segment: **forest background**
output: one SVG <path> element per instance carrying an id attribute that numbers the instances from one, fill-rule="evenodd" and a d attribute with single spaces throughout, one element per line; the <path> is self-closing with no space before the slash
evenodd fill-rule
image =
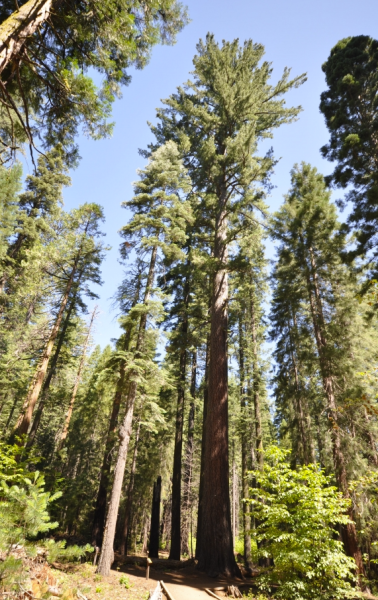
<path id="1" fill-rule="evenodd" d="M 60 81 L 42 61 L 39 84 L 48 82 L 52 112 L 39 121 L 36 133 L 55 146 L 54 134 L 72 150 L 76 111 L 84 110 L 88 124 L 106 130 L 101 119 L 117 81 L 133 80 L 113 109 L 114 133 L 112 139 L 91 141 L 78 134 L 80 159 L 69 184 L 59 145 L 47 157 L 39 155 L 37 176 L 26 177 L 26 191 L 12 204 L 20 167 L 2 172 L 6 202 L 2 225 L 4 270 L 1 278 L 4 334 L 2 414 L 3 440 L 22 445 L 25 433 L 28 469 L 45 471 L 48 493 L 41 492 L 43 479 L 25 480 L 25 464 L 17 465 L 6 447 L 2 447 L 3 507 L 17 505 L 17 489 L 6 484 L 21 482 L 46 507 L 56 489 L 54 515 L 60 524 L 59 533 L 101 546 L 98 572 L 106 576 L 113 561 L 113 540 L 121 554 L 137 549 L 157 557 L 159 548 L 170 548 L 170 558 L 196 554 L 199 568 L 210 573 L 241 574 L 233 550 L 248 570 L 259 561 L 261 590 L 279 580 L 281 597 L 289 597 L 297 585 L 298 598 L 322 596 L 340 597 L 355 577 L 363 590 L 376 571 L 377 522 L 375 505 L 377 453 L 375 408 L 376 318 L 366 299 L 359 297 L 361 279 L 344 263 L 346 243 L 322 176 L 331 170 L 318 151 L 328 138 L 319 109 L 320 94 L 327 88 L 320 68 L 338 38 L 366 33 L 374 11 L 347 12 L 345 4 L 330 7 L 233 5 L 229 19 L 226 4 L 189 5 L 191 25 L 173 11 L 168 18 L 168 36 L 179 34 L 176 48 L 157 47 L 146 69 L 122 71 L 101 50 L 95 58 L 110 78 L 98 103 L 82 73 L 95 56 L 83 51 L 84 35 L 94 35 L 87 2 L 74 15 L 72 39 L 69 11 L 77 6 L 66 1 L 51 18 L 41 39 L 36 35 L 6 70 L 1 86 L 4 133 L 21 141 L 23 132 L 13 128 L 11 112 L 19 102 L 27 125 L 30 110 L 50 110 L 34 93 L 37 77 L 33 53 L 59 63 Z M 361 136 L 367 136 L 360 165 L 374 208 L 376 204 L 376 74 L 374 70 L 364 100 Z M 123 35 L 132 21 L 127 10 L 108 5 L 120 21 L 101 21 L 104 44 L 116 38 L 116 59 L 143 63 L 150 37 L 136 36 L 139 58 Z M 246 44 L 237 56 L 237 44 L 249 39 L 265 45 L 265 57 L 274 68 L 269 88 L 256 66 L 263 48 Z M 161 104 L 187 77 L 199 38 L 191 96 L 182 91 Z M 281 530 L 286 528 L 286 516 L 270 510 L 278 500 L 281 511 L 286 490 L 291 529 L 283 552 Z M 269 221 L 271 239 L 265 239 L 259 220 L 268 202 L 270 212 L 279 209 Z M 273 304 L 269 318 L 268 270 L 276 248 L 279 254 L 272 276 Z M 66 36 L 60 56 L 50 52 L 44 40 L 61 39 L 60 26 Z M 358 163 L 358 135 L 347 137 L 348 158 Z M 296 580 L 285 584 L 293 554 L 297 559 Z M 137 13 L 136 23 L 148 23 L 150 6 Z M 377 216 L 374 212 L 369 234 L 374 252 Z M 12 522 L 1 532 L 11 549 Z M 161 520 L 153 513 L 160 505 L 160 474 L 163 478 Z M 23 157 L 25 177 L 36 155 Z M 78 93 L 91 100 L 90 110 L 76 100 Z M 268 338 L 277 342 L 272 355 L 265 351 Z M 77 58 L 67 58 L 66 49 L 72 42 Z M 122 226 L 121 256 L 126 267 L 120 265 L 118 232 Z M 308 541 L 319 535 L 315 553 Z M 261 139 L 282 124 L 272 139 Z M 168 347 L 160 337 L 162 329 L 167 331 Z M 373 108 L 365 127 L 365 107 Z M 301 511 L 313 504 L 311 511 L 309 520 Z M 342 83 L 355 89 L 350 75 Z M 72 167 L 74 154 L 67 154 L 68 165 Z M 207 108 L 193 108 L 192 99 Z M 256 149 L 266 157 L 254 160 Z M 245 497 L 253 512 L 246 514 Z M 65 212 L 58 207 L 63 196 Z"/>

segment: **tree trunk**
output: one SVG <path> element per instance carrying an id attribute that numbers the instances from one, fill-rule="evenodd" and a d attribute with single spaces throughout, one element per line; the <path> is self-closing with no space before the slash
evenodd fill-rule
<path id="1" fill-rule="evenodd" d="M 186 347 L 187 319 L 185 315 L 182 331 L 184 335 L 183 346 L 180 353 L 179 378 L 176 423 L 173 472 L 172 481 L 172 511 L 171 534 L 171 543 L 169 559 L 180 560 L 181 546 L 181 489 L 182 467 L 183 420 L 184 412 L 185 388 L 187 351 Z"/>
<path id="2" fill-rule="evenodd" d="M 327 341 L 325 335 L 325 331 L 322 301 L 318 281 L 317 271 L 313 249 L 308 247 L 311 269 L 312 281 L 310 275 L 310 271 L 306 267 L 306 275 L 309 300 L 318 352 L 323 382 L 323 386 L 328 406 L 328 415 L 331 425 L 331 435 L 333 450 L 333 456 L 335 468 L 335 474 L 339 489 L 346 498 L 350 498 L 344 456 L 342 451 L 337 409 L 334 391 L 333 380 L 327 352 Z M 354 557 L 357 567 L 359 578 L 364 577 L 365 572 L 362 560 L 362 555 L 358 545 L 357 534 L 355 524 L 353 521 L 353 510 L 351 506 L 349 510 L 350 523 L 342 529 L 343 540 L 346 551 L 348 555 Z"/>
<path id="3" fill-rule="evenodd" d="M 219 200 L 219 211 L 216 224 L 214 250 L 215 271 L 213 277 L 210 342 L 209 389 L 208 407 L 206 423 L 205 458 L 201 544 L 198 555 L 198 568 L 215 577 L 220 573 L 232 576 L 240 573 L 233 552 L 230 506 L 229 483 L 228 434 L 228 365 L 227 346 L 228 320 L 227 316 L 228 288 L 227 260 L 228 256 L 227 239 L 227 219 L 225 207 L 227 199 L 226 191 L 223 187 Z"/>
<path id="4" fill-rule="evenodd" d="M 137 372 L 132 371 L 130 375 L 130 382 L 125 414 L 122 425 L 119 430 L 119 445 L 117 459 L 114 474 L 114 479 L 106 522 L 103 543 L 97 571 L 100 575 L 108 576 L 109 574 L 114 555 L 114 541 L 118 512 L 128 448 L 131 432 L 133 413 L 137 389 Z M 143 305 L 147 305 L 149 299 L 153 283 L 157 253 L 157 246 L 153 246 Z M 144 339 L 147 320 L 147 310 L 141 316 L 134 357 L 139 358 L 143 349 Z"/>
<path id="5" fill-rule="evenodd" d="M 205 453 L 206 431 L 206 425 L 208 406 L 208 377 L 210 357 L 210 335 L 207 336 L 205 367 L 205 377 L 203 397 L 203 418 L 202 429 L 201 452 L 200 476 L 199 495 L 198 506 L 197 525 L 196 546 L 195 558 L 198 559 L 199 549 L 202 545 L 202 538 L 201 540 L 202 532 L 203 508 L 204 473 L 205 471 Z"/>
<path id="6" fill-rule="evenodd" d="M 121 555 L 127 555 L 127 543 L 129 531 L 130 520 L 133 498 L 134 484 L 136 468 L 137 456 L 139 439 L 140 431 L 140 424 L 141 418 L 139 418 L 135 437 L 135 441 L 134 450 L 129 483 L 127 490 L 127 497 L 126 501 L 125 514 L 122 531 L 120 546 L 120 551 L 119 549 Z"/>
<path id="7" fill-rule="evenodd" d="M 189 535 L 191 515 L 191 506 L 192 502 L 191 495 L 192 478 L 193 472 L 194 440 L 195 403 L 192 401 L 190 405 L 188 424 L 188 433 L 184 471 L 184 481 L 183 520 L 181 546 L 181 550 L 183 554 L 189 554 Z M 192 399 L 195 400 L 196 388 L 197 355 L 195 351 L 193 354 L 191 383 L 191 393 Z"/>
<path id="8" fill-rule="evenodd" d="M 165 543 L 165 550 L 170 549 L 171 529 L 171 518 L 172 500 L 171 485 L 169 487 L 166 498 L 163 503 L 163 513 L 161 525 L 160 536 L 162 543 Z"/>
<path id="9" fill-rule="evenodd" d="M 243 320 L 243 315 L 240 315 L 239 320 L 239 367 L 241 417 L 242 421 L 241 426 L 241 430 L 242 478 L 242 497 L 247 500 L 249 496 L 248 467 L 248 438 L 249 406 L 248 399 L 245 392 L 245 376 L 244 353 Z M 245 504 L 243 508 L 243 526 L 244 548 L 244 561 L 246 569 L 251 569 L 251 538 L 250 534 L 251 526 L 251 521 L 249 513 L 249 505 Z"/>
<path id="10" fill-rule="evenodd" d="M 301 387 L 299 380 L 298 368 L 295 353 L 295 348 L 291 323 L 289 322 L 288 326 L 289 332 L 290 348 L 293 368 L 295 381 L 296 412 L 298 416 L 299 428 L 302 450 L 302 464 L 308 464 L 311 462 L 315 462 L 314 450 L 311 441 L 309 433 L 309 419 L 305 417 L 304 405 L 304 399 L 302 398 Z M 296 330 L 296 318 L 294 313 L 293 315 L 293 321 L 295 332 Z"/>
<path id="11" fill-rule="evenodd" d="M 93 323 L 96 316 L 97 308 L 96 306 L 92 313 L 87 335 L 85 341 L 82 355 L 77 375 L 72 393 L 64 425 L 57 448 L 58 452 L 62 449 L 68 434 L 70 421 L 72 416 L 73 409 L 76 398 L 77 393 L 81 378 L 81 376 L 85 361 L 87 348 Z"/>
<path id="12" fill-rule="evenodd" d="M 264 461 L 263 450 L 262 428 L 260 400 L 260 370 L 258 362 L 258 345 L 256 327 L 255 305 L 253 295 L 252 291 L 250 302 L 250 316 L 251 324 L 252 344 L 253 360 L 252 358 L 253 380 L 252 388 L 253 392 L 253 401 L 255 416 L 255 429 L 256 453 L 257 461 L 260 469 L 262 469 Z"/>
<path id="13" fill-rule="evenodd" d="M 45 404 L 47 394 L 59 357 L 69 323 L 72 311 L 76 301 L 76 296 L 74 295 L 71 301 L 59 336 L 54 355 L 51 361 L 49 371 L 43 384 L 40 401 L 33 420 L 32 426 L 29 433 L 26 448 L 32 447 L 40 424 Z"/>
<path id="14" fill-rule="evenodd" d="M 59 311 L 52 329 L 34 378 L 29 390 L 23 406 L 22 412 L 16 424 L 12 437 L 13 439 L 17 436 L 21 436 L 27 434 L 35 406 L 38 399 L 45 376 L 55 341 L 58 334 L 61 322 L 73 283 L 77 268 L 77 264 L 79 259 L 79 255 L 77 255 L 60 305 Z"/>
<path id="15" fill-rule="evenodd" d="M 159 558 L 158 554 L 159 550 L 160 517 L 161 486 L 161 477 L 159 476 L 154 484 L 153 493 L 152 507 L 151 518 L 150 541 L 149 548 L 149 557 L 154 558 Z"/>
<path id="16" fill-rule="evenodd" d="M 49 16 L 52 4 L 52 0 L 29 0 L 0 25 L 0 74 L 8 64 L 13 59 L 19 54 L 27 38 L 33 35 L 39 27 Z"/>
<path id="17" fill-rule="evenodd" d="M 171 541 L 169 559 L 180 560 L 181 552 L 181 496 L 182 462 L 183 428 L 184 417 L 186 374 L 187 352 L 188 313 L 190 286 L 190 260 L 188 259 L 186 265 L 187 270 L 183 292 L 183 306 L 184 310 L 181 327 L 180 352 L 179 373 L 177 407 L 174 453 L 172 483 L 172 508 Z M 187 246 L 189 252 L 191 243 L 190 238 Z"/>
<path id="18" fill-rule="evenodd" d="M 102 546 L 103 535 L 106 513 L 107 493 L 109 481 L 111 465 L 111 452 L 116 442 L 117 437 L 116 432 L 122 396 L 125 390 L 126 378 L 126 365 L 122 362 L 120 370 L 120 376 L 117 382 L 110 418 L 103 459 L 102 463 L 99 487 L 97 495 L 92 527 L 92 543 L 98 547 Z"/>

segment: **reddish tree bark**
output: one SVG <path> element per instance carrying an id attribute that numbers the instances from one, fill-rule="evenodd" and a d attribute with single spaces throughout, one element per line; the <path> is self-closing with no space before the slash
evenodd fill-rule
<path id="1" fill-rule="evenodd" d="M 226 213 L 227 191 L 223 186 L 219 198 L 219 210 L 216 222 L 214 249 L 214 266 L 211 317 L 209 379 L 208 390 L 209 394 L 206 427 L 203 505 L 200 545 L 198 553 L 198 568 L 205 571 L 213 577 L 221 573 L 232 576 L 240 573 L 234 557 L 231 524 L 229 485 L 228 436 L 228 366 L 227 345 L 228 323 L 227 313 L 228 293 L 228 284 L 227 261 L 228 257 L 227 238 L 227 217 Z"/>

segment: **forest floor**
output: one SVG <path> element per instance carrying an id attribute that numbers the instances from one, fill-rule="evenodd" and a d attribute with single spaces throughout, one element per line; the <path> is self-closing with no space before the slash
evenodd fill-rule
<path id="1" fill-rule="evenodd" d="M 217 595 L 223 596 L 221 589 L 230 584 L 239 585 L 246 582 L 231 580 L 223 577 L 211 578 L 197 571 L 193 565 L 177 570 L 161 568 L 157 569 L 151 568 L 149 580 L 146 580 L 146 567 L 136 564 L 116 564 L 109 577 L 103 577 L 95 573 L 96 568 L 88 563 L 66 567 L 62 565 L 57 568 L 49 568 L 50 574 L 50 585 L 54 585 L 63 591 L 63 600 L 75 600 L 84 596 L 86 600 L 147 600 L 150 591 L 154 590 L 158 581 L 163 581 L 174 600 L 211 600 L 210 596 L 206 593 L 205 588 L 216 590 Z"/>
<path id="2" fill-rule="evenodd" d="M 115 563 L 115 567 L 107 578 L 95 573 L 96 567 L 88 563 L 64 565 L 59 563 L 49 566 L 45 563 L 39 564 L 31 561 L 28 571 L 30 577 L 26 593 L 23 598 L 43 598 L 48 596 L 54 600 L 116 600 L 147 600 L 151 591 L 155 589 L 158 581 L 163 581 L 171 597 L 169 600 L 212 600 L 205 590 L 207 588 L 215 592 L 217 596 L 222 598 L 226 596 L 226 585 L 236 585 L 245 596 L 249 594 L 254 581 L 248 577 L 243 580 L 233 580 L 223 577 L 211 578 L 200 572 L 192 565 L 176 570 L 159 567 L 150 569 L 150 577 L 146 581 L 146 567 L 136 562 L 125 564 Z M 367 594 L 357 593 L 355 598 L 361 600 L 378 600 L 378 598 Z M 135 556 L 136 560 L 140 560 L 141 556 Z"/>

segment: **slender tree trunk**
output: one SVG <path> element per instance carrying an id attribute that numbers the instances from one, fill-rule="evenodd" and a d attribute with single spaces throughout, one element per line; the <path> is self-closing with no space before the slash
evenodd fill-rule
<path id="1" fill-rule="evenodd" d="M 97 307 L 95 307 L 92 313 L 87 335 L 85 341 L 82 355 L 78 371 L 67 412 L 65 421 L 64 425 L 57 448 L 59 452 L 63 447 L 68 434 L 71 419 L 74 405 L 76 398 L 77 393 L 81 378 L 82 371 L 85 363 L 86 354 L 87 348 L 89 341 L 91 330 L 95 317 L 96 317 Z"/>
<path id="2" fill-rule="evenodd" d="M 144 530 L 143 531 L 143 538 L 142 553 L 147 553 L 148 549 L 148 528 L 149 520 L 147 516 L 145 518 Z"/>
<path id="3" fill-rule="evenodd" d="M 186 455 L 184 465 L 184 489 L 182 539 L 181 540 L 181 549 L 183 554 L 189 554 L 189 535 L 191 515 L 192 512 L 191 507 L 192 502 L 191 497 L 192 476 L 193 468 L 194 444 L 194 430 L 195 408 L 194 400 L 196 393 L 196 381 L 197 359 L 197 353 L 194 351 L 192 362 L 191 387 L 190 388 L 192 400 L 190 407 L 188 423 L 188 435 L 186 449 Z"/>
<path id="4" fill-rule="evenodd" d="M 227 217 L 225 207 L 227 199 L 227 190 L 223 187 L 219 200 L 219 211 L 216 224 L 214 250 L 215 271 L 213 277 L 210 342 L 209 393 L 206 427 L 203 509 L 201 543 L 198 555 L 198 567 L 214 576 L 220 573 L 233 576 L 240 573 L 236 563 L 233 551 L 230 508 L 228 442 L 228 363 L 227 345 L 228 323 L 227 312 L 228 294 L 228 284 L 227 261 L 228 257 L 227 238 Z"/>
<path id="5" fill-rule="evenodd" d="M 210 357 L 210 337 L 208 334 L 206 345 L 205 374 L 205 378 L 203 396 L 203 418 L 202 429 L 201 452 L 200 480 L 197 522 L 196 549 L 195 558 L 198 559 L 199 550 L 202 545 L 202 537 L 203 503 L 204 478 L 205 466 L 205 454 L 206 432 L 206 425 L 208 406 L 208 377 Z"/>
<path id="6" fill-rule="evenodd" d="M 15 395 L 13 403 L 5 426 L 5 433 L 7 433 L 11 423 L 13 416 L 15 410 L 18 403 L 18 400 L 17 395 Z"/>
<path id="7" fill-rule="evenodd" d="M 73 283 L 77 268 L 77 264 L 79 259 L 79 255 L 77 255 L 63 296 L 61 300 L 60 307 L 45 348 L 34 378 L 29 390 L 23 406 L 22 412 L 16 424 L 12 437 L 25 435 L 28 431 L 35 406 L 38 400 L 42 385 L 45 377 L 53 347 L 58 334 L 61 322 Z"/>
<path id="8" fill-rule="evenodd" d="M 134 485 L 137 457 L 138 447 L 140 432 L 140 425 L 141 419 L 139 418 L 136 432 L 135 437 L 135 441 L 133 457 L 131 468 L 130 478 L 127 490 L 127 495 L 124 520 L 123 525 L 121 537 L 120 548 L 120 555 L 127 555 L 127 542 L 129 531 L 131 511 L 133 499 Z"/>
<path id="9" fill-rule="evenodd" d="M 172 494 L 171 487 L 170 485 L 167 494 L 167 496 L 163 503 L 163 513 L 161 525 L 160 538 L 165 544 L 165 548 L 169 550 L 170 548 L 171 528 L 171 524 Z"/>
<path id="10" fill-rule="evenodd" d="M 315 461 L 314 453 L 309 434 L 308 427 L 308 420 L 305 415 L 303 404 L 304 404 L 301 391 L 301 386 L 299 380 L 298 368 L 294 348 L 293 336 L 292 332 L 291 323 L 288 324 L 289 331 L 290 347 L 291 356 L 295 382 L 295 389 L 296 411 L 298 419 L 300 436 L 302 448 L 302 464 L 308 464 Z M 295 316 L 293 316 L 294 324 L 294 328 L 296 325 L 295 320 Z"/>
<path id="11" fill-rule="evenodd" d="M 327 354 L 327 341 L 325 335 L 325 328 L 322 301 L 318 281 L 317 271 L 313 249 L 308 247 L 312 279 L 311 281 L 310 270 L 306 267 L 306 274 L 309 300 L 318 351 L 323 382 L 323 386 L 328 406 L 328 417 L 332 425 L 331 434 L 336 479 L 339 489 L 346 498 L 350 498 L 344 455 L 342 451 L 337 409 L 332 375 Z M 365 572 L 362 560 L 362 555 L 358 545 L 357 534 L 355 524 L 353 521 L 353 510 L 352 507 L 349 509 L 350 523 L 343 528 L 343 539 L 347 554 L 354 557 L 357 567 L 359 577 L 363 577 Z"/>
<path id="12" fill-rule="evenodd" d="M 183 428 L 184 417 L 187 353 L 188 313 L 190 286 L 190 258 L 188 258 L 186 265 L 186 275 L 183 293 L 183 304 L 184 312 L 181 326 L 179 372 L 176 424 L 173 467 L 172 484 L 172 512 L 171 535 L 171 541 L 169 558 L 175 560 L 180 560 L 181 552 L 181 496 L 182 462 Z M 191 243 L 189 237 L 188 248 L 189 253 Z"/>
<path id="13" fill-rule="evenodd" d="M 161 477 L 159 476 L 154 484 L 152 505 L 151 520 L 150 540 L 149 549 L 149 557 L 154 558 L 159 558 L 158 554 L 159 550 L 160 517 L 161 486 Z"/>
<path id="14" fill-rule="evenodd" d="M 92 543 L 101 548 L 102 543 L 106 512 L 107 494 L 111 465 L 111 452 L 116 442 L 117 437 L 116 433 L 119 413 L 123 394 L 125 390 L 126 382 L 126 364 L 122 363 L 120 369 L 120 375 L 116 385 L 116 389 L 111 412 L 102 465 L 100 479 L 92 525 Z M 126 340 L 125 346 L 129 342 Z"/>
<path id="15" fill-rule="evenodd" d="M 97 571 L 100 575 L 108 576 L 114 556 L 114 552 L 113 547 L 120 499 L 129 443 L 131 432 L 133 413 L 137 389 L 137 372 L 131 371 L 130 380 L 125 416 L 119 430 L 119 444 L 117 460 L 114 472 L 114 479 L 106 522 L 103 543 Z M 154 246 L 152 252 L 144 299 L 144 306 L 148 303 L 150 296 L 153 283 L 157 253 L 157 246 Z M 147 310 L 141 316 L 135 352 L 135 358 L 139 357 L 143 349 L 144 340 L 147 321 Z"/>
<path id="16" fill-rule="evenodd" d="M 41 420 L 46 401 L 47 393 L 53 377 L 66 333 L 70 320 L 71 314 L 76 302 L 76 296 L 74 295 L 70 303 L 59 337 L 53 357 L 49 364 L 50 368 L 42 387 L 41 398 L 36 411 L 28 437 L 26 448 L 29 448 L 33 445 Z"/>
<path id="17" fill-rule="evenodd" d="M 243 318 L 242 313 L 239 318 L 239 367 L 241 417 L 242 421 L 241 425 L 242 433 L 241 431 L 242 477 L 242 495 L 243 499 L 249 499 L 248 463 L 248 436 L 249 406 L 245 391 L 245 376 L 244 353 Z M 243 526 L 244 548 L 244 561 L 246 569 L 251 569 L 251 536 L 250 538 L 251 522 L 248 504 L 244 504 L 243 511 Z"/>
<path id="18" fill-rule="evenodd" d="M 262 428 L 260 400 L 260 370 L 258 362 L 258 344 L 256 328 L 256 319 L 254 298 L 252 293 L 250 301 L 250 320 L 251 324 L 252 346 L 253 357 L 252 361 L 253 377 L 253 383 L 252 387 L 253 393 L 253 401 L 255 416 L 255 428 L 256 450 L 257 461 L 260 469 L 262 469 L 264 461 L 263 450 Z"/>
<path id="19" fill-rule="evenodd" d="M 187 318 L 185 315 L 182 327 L 183 338 L 182 342 L 183 346 L 180 353 L 179 378 L 176 423 L 172 485 L 172 511 L 171 534 L 171 542 L 169 559 L 180 560 L 181 546 L 181 490 L 182 468 L 183 421 L 184 413 L 185 392 L 186 370 L 187 354 L 186 345 L 187 323 Z"/>
<path id="20" fill-rule="evenodd" d="M 235 546 L 237 535 L 237 493 L 238 495 L 237 488 L 237 476 L 236 472 L 235 453 L 235 448 L 233 448 L 232 472 L 232 529 L 233 545 Z"/>
<path id="21" fill-rule="evenodd" d="M 28 0 L 20 9 L 16 11 L 5 21 L 0 26 L 0 74 L 11 60 L 15 58 L 19 53 L 27 38 L 33 35 L 39 27 L 49 16 L 52 4 L 52 0 Z"/>
<path id="22" fill-rule="evenodd" d="M 101 548 L 102 543 L 106 513 L 107 497 L 111 465 L 111 452 L 117 438 L 116 432 L 119 414 L 122 398 L 126 390 L 128 379 L 126 376 L 126 362 L 122 361 L 120 367 L 120 375 L 116 387 L 109 424 L 102 465 L 100 479 L 92 525 L 92 543 Z M 129 348 L 133 328 L 129 327 L 125 334 L 125 338 L 123 349 L 126 353 Z M 136 294 L 132 306 L 134 306 L 139 301 L 140 287 L 137 286 Z"/>

